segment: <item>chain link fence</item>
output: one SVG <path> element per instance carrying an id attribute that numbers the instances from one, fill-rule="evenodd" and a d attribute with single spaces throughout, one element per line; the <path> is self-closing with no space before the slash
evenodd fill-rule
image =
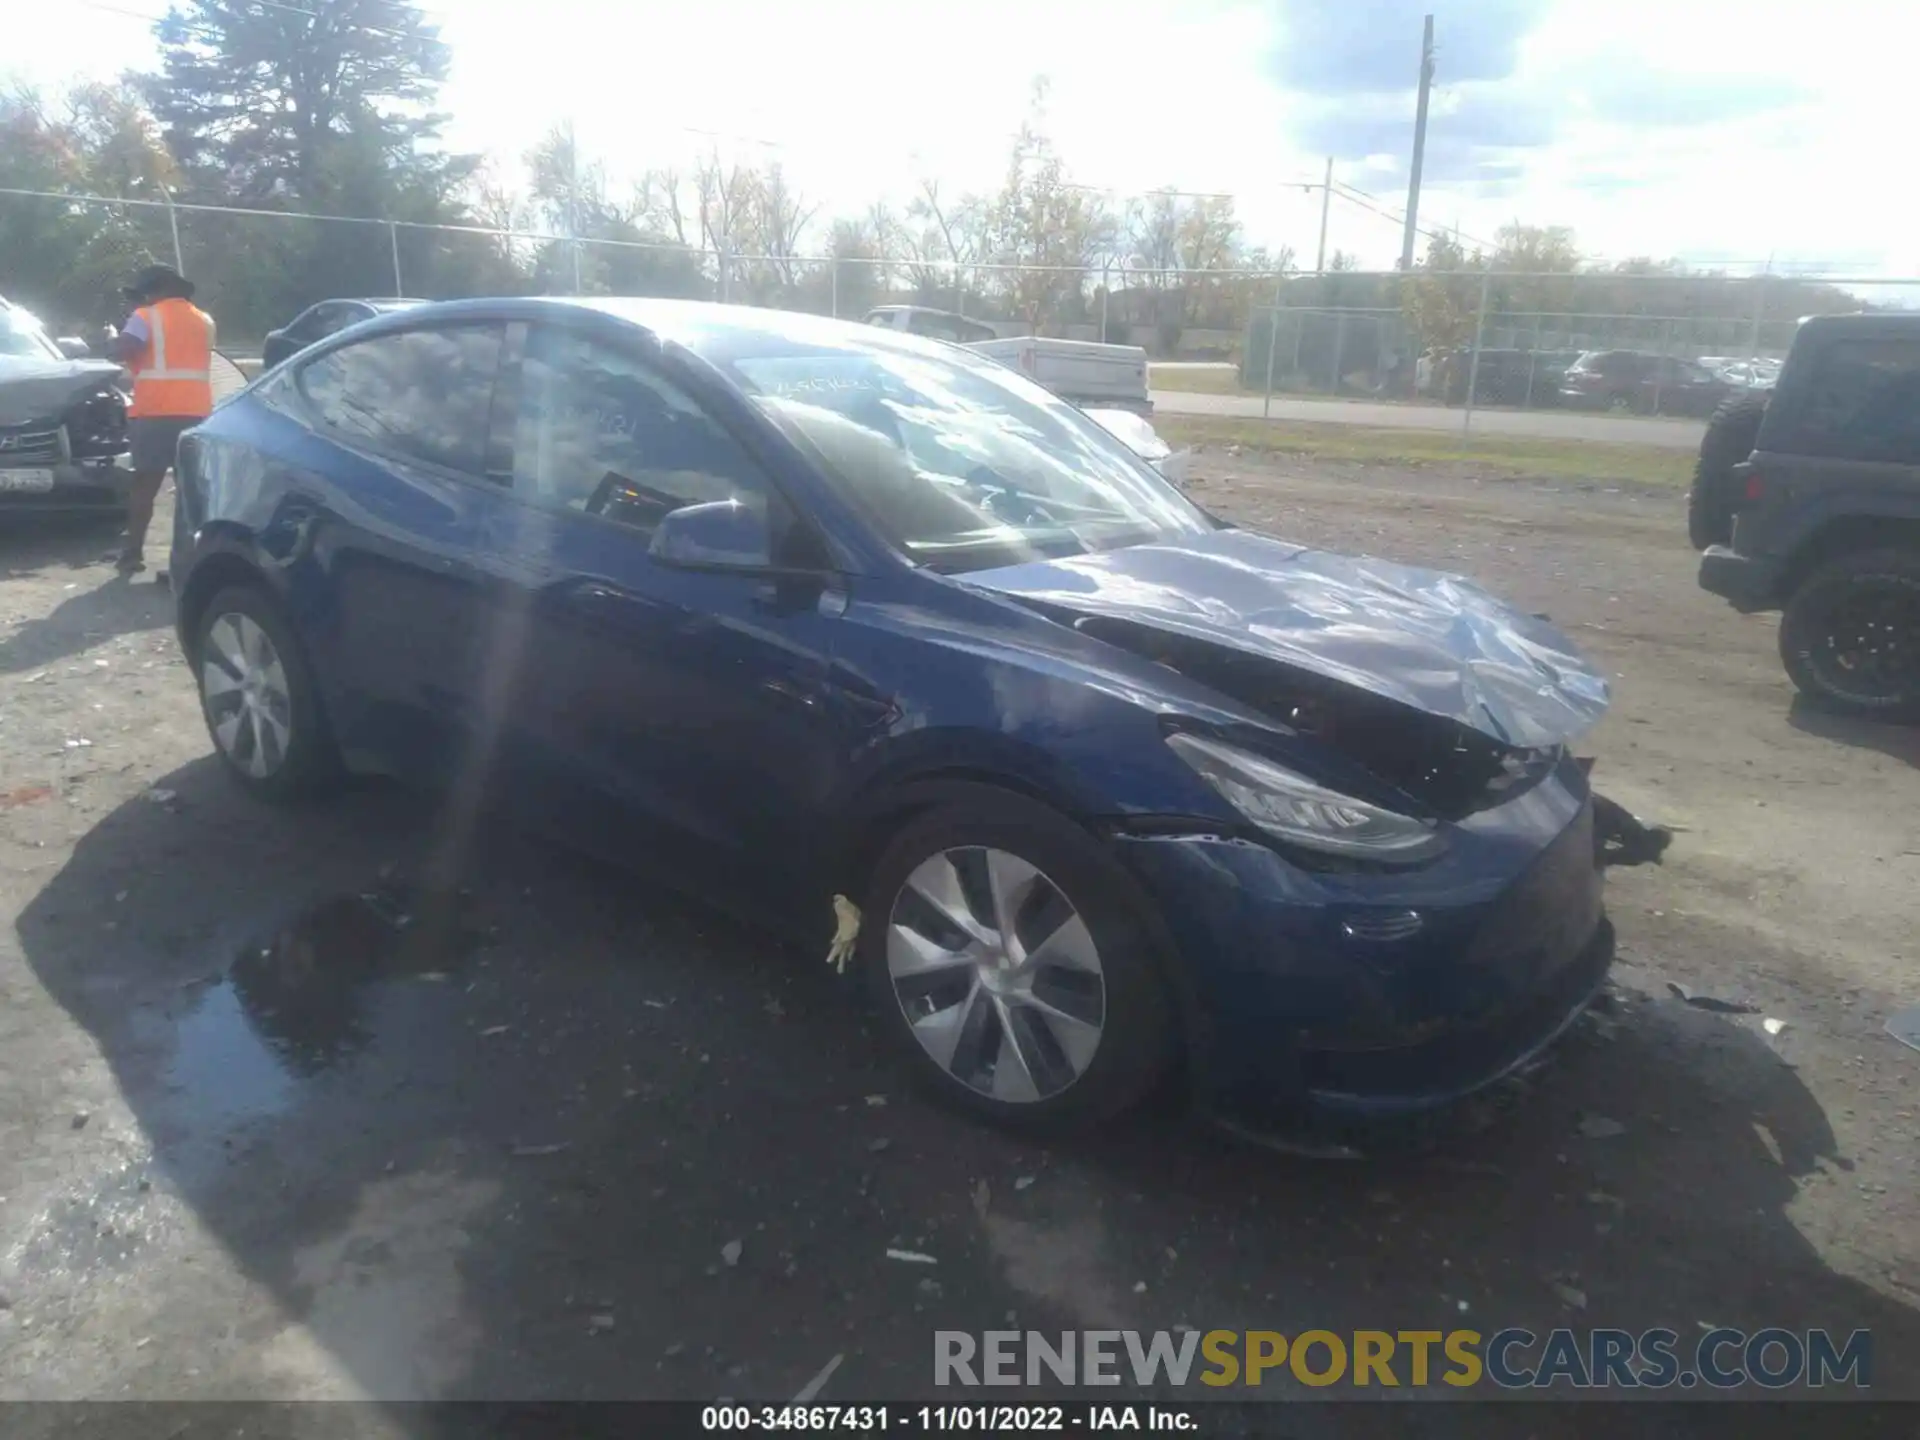
<path id="1" fill-rule="evenodd" d="M 1732 390 L 1769 386 L 1801 317 L 1920 301 L 1920 279 L 1680 274 L 1654 267 L 1540 275 L 1513 271 L 1298 273 L 991 264 L 865 255 L 754 255 L 663 242 L 211 205 L 0 190 L 0 235 L 22 238 L 20 253 L 0 256 L 0 288 L 18 285 L 17 273 L 54 274 L 45 295 L 13 293 L 8 298 L 49 306 L 55 326 L 116 320 L 122 278 L 141 260 L 169 259 L 194 280 L 230 355 L 256 354 L 261 338 L 313 302 L 338 297 L 446 299 L 499 294 L 602 294 L 720 301 L 860 319 L 879 306 L 905 304 L 955 311 L 999 332 L 1138 345 L 1156 359 L 1218 362 L 1198 379 L 1163 370 L 1155 384 L 1261 397 L 1333 397 L 1459 408 L 1466 427 L 1475 408 L 1587 408 L 1657 415 L 1704 415 Z"/>

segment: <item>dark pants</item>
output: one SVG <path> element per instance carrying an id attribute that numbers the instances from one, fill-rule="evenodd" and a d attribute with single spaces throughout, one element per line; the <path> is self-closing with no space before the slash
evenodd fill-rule
<path id="1" fill-rule="evenodd" d="M 186 430 L 200 423 L 206 417 L 144 416 L 131 419 L 128 423 L 132 476 L 128 498 L 127 539 L 121 558 L 124 565 L 141 562 L 145 540 L 159 492 L 169 470 L 173 467 L 180 437 Z"/>

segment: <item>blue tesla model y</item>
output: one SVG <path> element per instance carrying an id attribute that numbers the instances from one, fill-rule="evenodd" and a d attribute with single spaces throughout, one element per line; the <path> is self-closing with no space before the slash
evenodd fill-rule
<path id="1" fill-rule="evenodd" d="M 725 306 L 634 300 L 498 299 L 425 305 L 353 325 L 270 370 L 183 440 L 172 560 L 180 633 L 218 754 L 242 787 L 269 801 L 312 794 L 342 774 L 389 774 L 446 795 L 483 795 L 579 846 L 640 867 L 824 948 L 842 896 L 859 912 L 851 959 L 908 1066 L 953 1102 L 997 1121 L 1059 1128 L 1117 1115 L 1177 1065 L 1208 1114 L 1238 1118 L 1411 1112 L 1467 1094 L 1524 1065 L 1572 1022 L 1602 983 L 1613 952 L 1601 885 L 1613 824 L 1568 745 L 1607 708 L 1608 687 L 1554 627 L 1446 574 L 1318 551 L 1235 527 L 1198 508 L 1101 427 L 1008 368 L 955 346 L 822 318 Z"/>

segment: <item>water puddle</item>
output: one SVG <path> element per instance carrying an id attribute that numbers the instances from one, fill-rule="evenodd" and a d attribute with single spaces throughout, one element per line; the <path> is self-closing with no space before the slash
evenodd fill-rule
<path id="1" fill-rule="evenodd" d="M 176 1043 L 165 1081 L 175 1103 L 194 1121 L 233 1122 L 282 1112 L 297 1100 L 301 1085 L 337 1067 L 374 1041 L 375 1010 L 383 985 L 436 978 L 454 969 L 476 949 L 481 935 L 459 917 L 460 899 L 385 884 L 365 893 L 331 897 L 303 911 L 285 925 L 242 946 L 221 976 L 200 986 L 176 1024 Z"/>

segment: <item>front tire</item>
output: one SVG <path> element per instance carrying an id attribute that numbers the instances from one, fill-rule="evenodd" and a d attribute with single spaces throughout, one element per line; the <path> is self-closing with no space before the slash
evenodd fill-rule
<path id="1" fill-rule="evenodd" d="M 215 593 L 201 614 L 193 649 L 195 673 L 209 734 L 227 771 L 250 794 L 267 802 L 284 803 L 308 797 L 337 772 L 337 758 L 303 649 L 278 604 L 261 588 L 240 585 Z"/>
<path id="2" fill-rule="evenodd" d="M 1780 652 L 1790 679 L 1806 698 L 1837 713 L 1882 720 L 1920 718 L 1920 552 L 1903 548 L 1850 553 L 1825 563 L 1802 582 L 1786 604 L 1779 632 Z"/>
<path id="3" fill-rule="evenodd" d="M 1137 884 L 1081 827 L 1042 805 L 984 787 L 911 823 L 889 844 L 871 875 L 860 939 L 860 962 L 882 1025 L 919 1082 L 949 1103 L 1002 1126 L 1043 1133 L 1080 1129 L 1114 1118 L 1143 1100 L 1165 1073 L 1172 1046 L 1172 1008 L 1147 926 L 1136 906 Z"/>

